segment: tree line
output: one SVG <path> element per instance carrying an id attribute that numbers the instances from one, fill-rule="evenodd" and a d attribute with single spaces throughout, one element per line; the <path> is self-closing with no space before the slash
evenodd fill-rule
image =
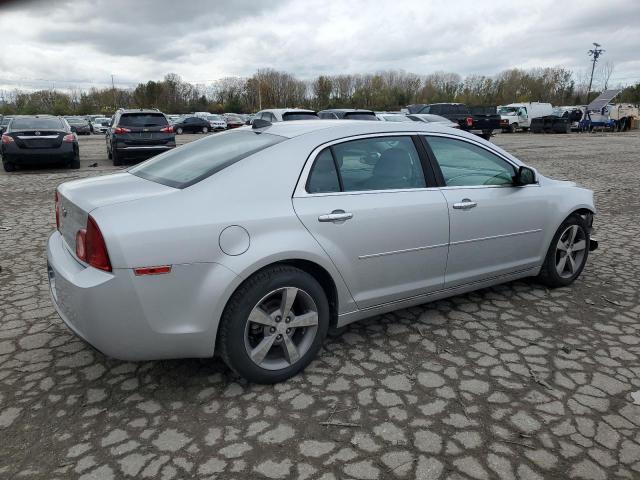
<path id="1" fill-rule="evenodd" d="M 209 85 L 195 85 L 184 81 L 176 73 L 167 74 L 162 80 L 140 83 L 134 88 L 92 88 L 88 90 L 71 89 L 67 91 L 50 90 L 26 91 L 16 90 L 3 95 L 5 101 L 0 104 L 0 114 L 30 114 L 47 113 L 59 115 L 112 114 L 117 107 L 132 108 L 157 108 L 166 113 L 187 113 L 197 111 L 251 113 L 263 108 L 288 107 L 304 107 L 318 110 L 328 108 L 363 108 L 377 110 L 397 110 L 413 103 L 459 102 L 474 106 L 491 106 L 515 102 L 536 101 L 549 102 L 555 105 L 580 105 L 586 102 L 587 82 L 585 78 L 578 79 L 571 70 L 561 67 L 529 69 L 507 69 L 494 76 L 470 75 L 463 78 L 457 73 L 439 72 L 423 75 L 394 70 L 368 74 L 321 75 L 311 80 L 300 80 L 290 73 L 269 69 L 259 70 L 249 78 L 225 77 Z M 640 82 L 626 88 L 617 101 L 640 103 Z M 602 68 L 595 84 L 605 89 L 613 70 L 611 63 Z M 591 91 L 589 99 L 594 99 L 598 91 Z"/>

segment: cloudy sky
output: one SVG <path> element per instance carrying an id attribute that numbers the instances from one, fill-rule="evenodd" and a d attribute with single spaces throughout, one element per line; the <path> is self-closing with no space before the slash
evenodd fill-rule
<path id="1" fill-rule="evenodd" d="M 176 72 L 189 82 L 206 84 L 226 76 L 249 76 L 261 67 L 288 71 L 306 80 L 319 74 L 366 73 L 389 69 L 399 69 L 420 74 L 442 71 L 491 75 L 510 67 L 565 66 L 582 75 L 588 67 L 587 51 L 595 40 L 606 49 L 601 61 L 615 63 L 611 85 L 640 82 L 640 0 L 519 1 L 433 0 L 264 0 L 168 1 L 160 0 L 24 1 L 0 3 L 0 30 L 2 37 L 0 60 L 0 89 L 23 88 L 85 88 L 110 84 L 112 73 L 118 86 L 135 86 L 136 82 L 162 78 L 168 72 Z"/>

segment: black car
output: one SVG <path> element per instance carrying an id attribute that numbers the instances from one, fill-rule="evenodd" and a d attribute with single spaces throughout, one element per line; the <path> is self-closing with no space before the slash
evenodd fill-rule
<path id="1" fill-rule="evenodd" d="M 434 104 L 419 104 L 409 105 L 407 108 L 410 114 L 433 114 L 438 115 L 458 124 L 461 129 L 478 135 L 485 139 L 489 140 L 494 130 L 501 130 L 501 118 L 497 111 L 496 107 L 471 107 L 461 103 L 436 103 Z"/>
<path id="2" fill-rule="evenodd" d="M 23 116 L 12 119 L 6 130 L 2 135 L 0 152 L 2 159 L 4 170 L 8 172 L 12 171 L 19 165 L 26 165 L 61 164 L 66 167 L 76 169 L 80 167 L 79 147 L 76 135 L 72 133 L 66 121 L 60 117 L 50 116 Z"/>
<path id="3" fill-rule="evenodd" d="M 119 109 L 114 116 L 112 123 L 105 134 L 108 157 L 113 160 L 113 166 L 121 165 L 124 160 L 129 159 L 142 160 L 176 147 L 174 129 L 169 123 L 165 115 L 157 110 L 141 109 Z"/>
<path id="4" fill-rule="evenodd" d="M 193 116 L 187 116 L 179 119 L 173 126 L 174 130 L 177 134 L 188 133 L 207 133 L 212 130 L 210 123 L 204 118 Z"/>
<path id="5" fill-rule="evenodd" d="M 328 109 L 318 112 L 318 117 L 321 119 L 338 119 L 361 120 L 367 120 L 378 121 L 374 111 L 362 109 Z"/>
<path id="6" fill-rule="evenodd" d="M 79 117 L 65 117 L 65 119 L 70 126 L 71 131 L 79 135 L 90 135 L 92 132 L 90 123 L 85 118 Z"/>

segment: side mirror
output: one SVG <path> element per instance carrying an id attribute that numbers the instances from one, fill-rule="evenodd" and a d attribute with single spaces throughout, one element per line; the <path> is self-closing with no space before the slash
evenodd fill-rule
<path id="1" fill-rule="evenodd" d="M 536 178 L 534 170 L 528 167 L 524 166 L 520 166 L 516 174 L 513 179 L 514 185 L 518 186 L 522 186 L 536 183 Z"/>

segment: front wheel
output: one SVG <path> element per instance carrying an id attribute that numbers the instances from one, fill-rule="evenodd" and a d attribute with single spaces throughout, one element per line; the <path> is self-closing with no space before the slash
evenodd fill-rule
<path id="1" fill-rule="evenodd" d="M 518 126 L 517 122 L 509 125 L 509 133 L 516 133 Z"/>
<path id="2" fill-rule="evenodd" d="M 243 283 L 230 299 L 223 314 L 218 336 L 219 351 L 226 364 L 237 373 L 251 382 L 269 384 L 286 380 L 304 369 L 317 354 L 328 331 L 330 315 L 328 300 L 322 287 L 313 277 L 300 269 L 288 266 L 276 266 L 264 270 L 256 274 Z"/>
<path id="3" fill-rule="evenodd" d="M 590 236 L 586 221 L 578 215 L 571 215 L 561 224 L 553 238 L 538 278 L 542 283 L 552 288 L 570 285 L 581 273 L 586 263 L 589 251 Z"/>

